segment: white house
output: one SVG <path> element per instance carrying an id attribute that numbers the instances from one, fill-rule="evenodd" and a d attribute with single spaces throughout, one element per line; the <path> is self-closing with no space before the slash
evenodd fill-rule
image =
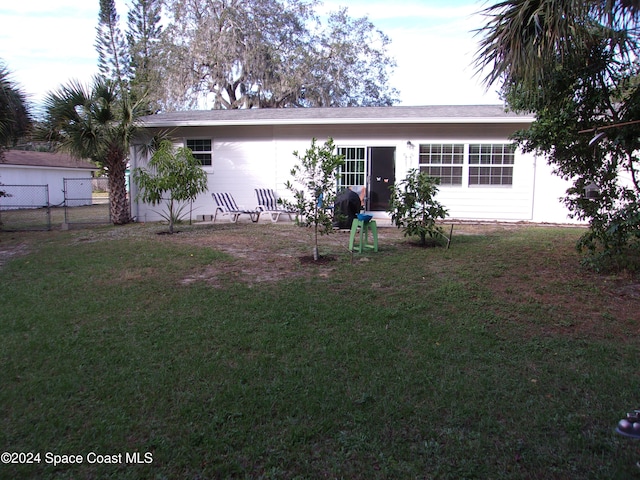
<path id="1" fill-rule="evenodd" d="M 209 176 L 209 192 L 200 196 L 194 204 L 194 215 L 211 215 L 215 211 L 210 192 L 230 192 L 239 205 L 249 208 L 256 207 L 255 188 L 272 188 L 281 196 L 289 196 L 284 186 L 296 161 L 293 151 L 305 152 L 314 137 L 322 142 L 331 136 L 339 151 L 346 156 L 346 164 L 340 181 L 342 186 L 366 187 L 366 210 L 378 217 L 385 217 L 389 198 L 389 187 L 404 178 L 409 169 L 418 168 L 440 178 L 438 199 L 448 210 L 450 219 L 570 223 L 567 210 L 560 200 L 569 184 L 554 175 L 544 159 L 515 150 L 508 137 L 517 130 L 528 128 L 534 117 L 507 113 L 501 105 L 468 106 L 376 107 L 287 109 L 217 110 L 166 113 L 145 117 L 142 122 L 147 135 L 169 130 L 178 143 L 191 148 Z M 133 216 L 140 221 L 159 220 L 158 209 L 135 200 L 136 186 L 132 184 Z M 146 160 L 135 146 L 132 150 L 131 168 L 144 165 Z"/>
<path id="2" fill-rule="evenodd" d="M 21 186 L 48 186 L 48 201 L 50 205 L 61 205 L 64 201 L 64 179 L 77 179 L 90 178 L 98 168 L 93 164 L 85 160 L 79 160 L 67 154 L 46 152 L 15 150 L 8 150 L 3 152 L 3 157 L 0 161 L 0 184 L 13 186 L 9 191 L 14 192 L 11 197 L 5 197 L 2 202 L 3 206 L 10 207 L 13 202 L 17 202 L 22 207 L 29 206 L 28 201 L 37 199 L 31 199 L 29 194 L 19 195 L 15 193 L 20 191 Z M 91 183 L 87 182 L 89 203 L 91 198 Z M 43 206 L 42 199 L 38 198 L 35 206 Z"/>

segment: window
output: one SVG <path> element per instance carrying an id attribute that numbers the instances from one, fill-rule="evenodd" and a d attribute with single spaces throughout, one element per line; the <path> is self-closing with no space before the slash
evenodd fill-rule
<path id="1" fill-rule="evenodd" d="M 469 185 L 512 185 L 513 181 L 514 147 L 512 144 L 469 144 Z"/>
<path id="2" fill-rule="evenodd" d="M 212 141 L 209 139 L 187 139 L 186 144 L 187 148 L 191 149 L 195 158 L 199 160 L 202 166 L 212 166 Z"/>
<path id="3" fill-rule="evenodd" d="M 439 178 L 441 185 L 462 185 L 463 170 L 464 148 L 464 144 L 421 144 L 419 148 L 419 159 L 420 171 L 427 173 L 429 177 Z"/>
<path id="4" fill-rule="evenodd" d="M 365 186 L 365 147 L 338 147 L 337 152 L 340 155 L 344 156 L 345 160 L 344 165 L 340 166 L 338 172 L 338 190 L 346 187 L 359 186 Z"/>

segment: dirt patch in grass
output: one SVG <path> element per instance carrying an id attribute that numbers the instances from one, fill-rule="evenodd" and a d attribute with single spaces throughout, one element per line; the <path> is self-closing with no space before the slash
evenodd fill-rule
<path id="1" fill-rule="evenodd" d="M 206 234 L 173 237 L 174 241 L 193 245 L 206 246 L 228 254 L 230 259 L 216 264 L 183 280 L 187 284 L 199 280 L 215 286 L 223 286 L 231 280 L 243 282 L 251 286 L 265 282 L 272 282 L 312 275 L 327 277 L 336 263 L 342 261 L 348 261 L 349 253 L 346 248 L 349 233 L 339 232 L 322 238 L 320 259 L 315 263 L 311 254 L 311 246 L 307 229 L 292 226 L 250 225 L 238 224 L 235 228 L 225 226 L 208 230 Z M 323 253 L 328 250 L 333 253 Z"/>
<path id="2" fill-rule="evenodd" d="M 0 268 L 2 268 L 7 261 L 11 259 L 16 257 L 25 255 L 28 253 L 28 249 L 27 245 L 23 244 L 18 244 L 9 246 L 5 245 L 0 247 Z"/>
<path id="3" fill-rule="evenodd" d="M 325 255 L 319 256 L 316 261 L 312 255 L 304 255 L 299 257 L 300 263 L 304 265 L 316 265 L 314 266 L 322 265 L 326 265 L 337 260 L 337 258 L 333 255 Z"/>
<path id="4" fill-rule="evenodd" d="M 578 338 L 609 338 L 613 336 L 632 339 L 640 335 L 640 282 L 637 274 L 625 272 L 617 274 L 599 274 L 582 266 L 579 253 L 575 250 L 573 242 L 561 241 L 544 247 L 520 248 L 520 254 L 504 261 L 500 268 L 496 268 L 487 284 L 496 297 L 503 301 L 500 314 L 522 324 L 522 331 L 535 335 L 546 334 L 555 335 L 560 334 Z M 544 325 L 526 323 L 532 318 L 540 318 L 539 312 L 544 312 Z"/>
<path id="5" fill-rule="evenodd" d="M 624 285 L 616 289 L 616 294 L 624 297 L 628 297 L 632 299 L 636 299 L 640 300 L 640 283 L 636 284 Z"/>
<path id="6" fill-rule="evenodd" d="M 640 278 L 634 274 L 602 275 L 581 267 L 580 258 L 574 246 L 579 233 L 572 229 L 553 231 L 542 241 L 521 236 L 518 232 L 527 227 L 514 224 L 465 225 L 454 227 L 451 255 L 455 260 L 442 260 L 446 255 L 427 255 L 430 263 L 418 267 L 448 274 L 453 262 L 474 263 L 477 269 L 477 276 L 462 280 L 490 290 L 495 297 L 495 314 L 514 322 L 520 322 L 524 334 L 564 334 L 576 337 L 595 336 L 604 338 L 613 335 L 640 335 Z M 307 277 L 329 277 L 345 263 L 374 261 L 376 257 L 404 250 L 408 253 L 421 251 L 416 238 L 405 238 L 399 229 L 388 227 L 378 229 L 380 252 L 375 254 L 352 254 L 348 251 L 349 231 L 340 231 L 320 239 L 321 261 L 314 263 L 311 257 L 311 233 L 306 229 L 289 225 L 217 225 L 196 234 L 188 233 L 172 236 L 171 240 L 179 243 L 209 247 L 228 254 L 229 260 L 219 262 L 184 279 L 185 285 L 199 280 L 220 287 L 239 281 L 251 286 L 263 283 Z M 495 237 L 480 252 L 473 250 L 477 258 L 459 253 L 464 247 L 455 241 L 465 236 Z M 544 311 L 548 320 L 544 325 L 527 324 L 529 318 L 540 318 L 539 311 Z"/>

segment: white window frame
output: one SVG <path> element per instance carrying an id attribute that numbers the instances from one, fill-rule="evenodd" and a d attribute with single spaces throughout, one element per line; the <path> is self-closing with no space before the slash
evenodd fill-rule
<path id="1" fill-rule="evenodd" d="M 440 186 L 458 188 L 464 186 L 465 172 L 466 144 L 462 143 L 440 142 L 420 142 L 418 149 L 418 160 L 419 170 L 426 173 L 431 177 L 440 179 Z M 442 175 L 442 168 L 448 169 L 449 175 Z M 451 181 L 443 183 L 442 178 L 449 178 Z M 454 169 L 459 169 L 459 174 L 454 174 Z M 457 179 L 460 182 L 453 182 Z M 433 173 L 440 170 L 437 174 Z M 427 150 L 428 146 L 428 152 L 422 150 Z"/>
<path id="2" fill-rule="evenodd" d="M 367 148 L 363 146 L 336 146 L 336 152 L 340 155 L 345 155 L 345 163 L 344 167 L 339 167 L 338 172 L 338 191 L 344 188 L 357 186 L 358 187 L 365 187 L 367 179 Z M 350 162 L 359 162 L 363 169 L 352 171 L 346 169 Z M 355 151 L 362 150 L 362 158 L 349 158 L 348 154 L 350 149 Z M 362 180 L 362 183 L 357 182 L 357 180 Z M 353 180 L 353 182 L 349 182 L 348 180 Z"/>
<path id="3" fill-rule="evenodd" d="M 186 138 L 184 142 L 185 147 L 189 148 L 189 142 L 205 142 L 205 141 L 210 143 L 210 150 L 192 150 L 193 155 L 196 159 L 200 160 L 202 168 L 213 168 L 213 143 L 214 143 L 212 138 L 198 137 L 192 138 Z M 208 163 L 202 163 L 201 155 L 208 155 L 209 157 Z"/>
<path id="4" fill-rule="evenodd" d="M 467 159 L 468 169 L 467 178 L 468 186 L 472 188 L 512 188 L 514 176 L 515 156 L 516 149 L 513 143 L 500 142 L 486 143 L 475 142 L 467 144 Z"/>

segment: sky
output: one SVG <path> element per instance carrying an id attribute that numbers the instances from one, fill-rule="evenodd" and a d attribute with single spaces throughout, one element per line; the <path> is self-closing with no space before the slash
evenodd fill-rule
<path id="1" fill-rule="evenodd" d="M 390 79 L 391 85 L 400 91 L 400 105 L 444 105 L 501 104 L 496 87 L 484 87 L 472 64 L 479 38 L 473 33 L 487 20 L 479 13 L 487 4 L 482 0 L 410 0 L 391 3 L 387 0 L 324 0 L 322 8 L 330 11 L 346 4 L 351 17 L 366 16 L 392 40 L 388 51 L 398 64 Z M 37 106 L 47 94 L 73 79 L 88 84 L 97 72 L 97 54 L 94 46 L 99 6 L 99 0 L 4 0 L 0 5 L 0 59 L 12 73 L 11 77 Z M 125 20 L 130 0 L 115 0 L 121 20 Z"/>

